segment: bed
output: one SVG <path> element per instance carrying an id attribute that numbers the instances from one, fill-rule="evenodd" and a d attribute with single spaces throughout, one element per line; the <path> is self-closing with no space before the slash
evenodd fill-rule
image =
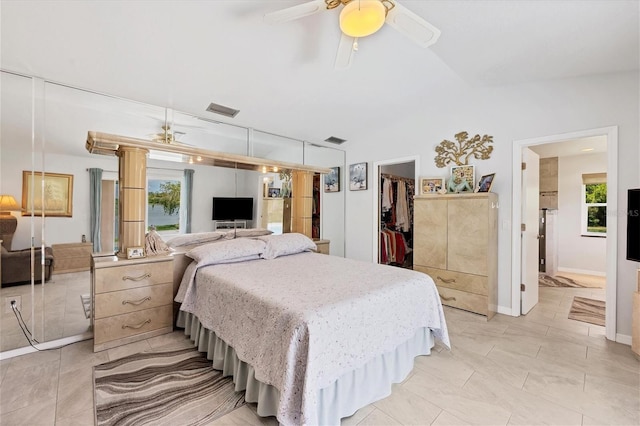
<path id="1" fill-rule="evenodd" d="M 275 416 L 284 425 L 339 424 L 341 418 L 351 415 L 358 409 L 391 393 L 391 384 L 402 381 L 411 370 L 415 356 L 429 354 L 437 338 L 448 348 L 449 340 L 444 315 L 435 285 L 427 275 L 408 270 L 314 253 L 312 241 L 299 233 L 237 239 L 200 245 L 186 253 L 193 260 L 186 268 L 175 299 L 180 305 L 177 324 L 213 362 L 214 368 L 222 370 L 224 375 L 233 375 L 237 390 L 245 390 L 245 400 L 257 403 L 257 413 L 262 416 Z"/>

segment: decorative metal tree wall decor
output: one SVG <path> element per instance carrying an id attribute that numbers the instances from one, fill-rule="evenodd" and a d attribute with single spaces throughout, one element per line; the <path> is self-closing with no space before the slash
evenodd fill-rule
<path id="1" fill-rule="evenodd" d="M 468 132 L 464 131 L 454 135 L 457 143 L 447 140 L 443 140 L 435 149 L 437 155 L 435 158 L 436 166 L 442 168 L 451 163 L 458 165 L 468 165 L 468 161 L 472 157 L 476 159 L 489 159 L 493 149 L 491 145 L 493 142 L 493 137 L 488 135 L 483 135 L 482 137 L 478 134 L 469 139 Z"/>

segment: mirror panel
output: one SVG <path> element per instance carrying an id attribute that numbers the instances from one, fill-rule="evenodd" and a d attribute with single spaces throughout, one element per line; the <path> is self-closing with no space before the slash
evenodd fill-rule
<path id="1" fill-rule="evenodd" d="M 103 229 L 101 252 L 112 252 L 117 241 L 108 241 L 107 233 L 117 237 L 117 158 L 87 153 L 85 146 L 88 130 L 149 140 L 163 131 L 162 126 L 168 123 L 172 131 L 185 133 L 176 140 L 206 149 L 296 163 L 344 167 L 344 151 L 318 146 L 309 148 L 301 141 L 233 125 L 202 119 L 168 109 L 86 91 L 27 77 L 1 72 L 0 90 L 3 113 L 0 132 L 0 194 L 10 194 L 22 205 L 22 171 L 38 172 L 38 178 L 44 178 L 43 173 L 55 173 L 73 176 L 72 211 L 70 217 L 22 216 L 19 211 L 11 212 L 18 222 L 11 249 L 29 249 L 33 240 L 35 246 L 51 247 L 57 258 L 50 278 L 42 285 L 38 283 L 6 287 L 2 285 L 2 300 L 9 289 L 14 296 L 21 292 L 22 315 L 39 342 L 87 333 L 89 321 L 86 317 L 82 297 L 90 294 L 90 279 L 88 270 L 69 271 L 62 259 L 70 252 L 92 249 L 89 215 L 89 167 L 102 169 L 103 201 L 111 197 L 111 206 L 103 216 L 112 225 Z M 147 164 L 150 178 L 171 177 L 182 181 L 185 169 L 194 169 L 192 225 L 191 232 L 213 231 L 212 200 L 213 196 L 254 198 L 254 219 L 246 226 L 259 227 L 264 193 L 264 177 L 272 178 L 274 187 L 282 188 L 279 173 L 269 173 L 208 166 L 149 158 Z M 323 195 L 323 225 L 321 238 L 331 239 L 332 254 L 344 256 L 344 192 Z M 29 346 L 12 314 L 4 314 L 0 328 L 0 352 Z M 3 260 L 2 268 L 9 267 Z M 15 324 L 15 329 L 4 328 Z M 147 218 L 147 225 L 154 221 Z"/>
<path id="2" fill-rule="evenodd" d="M 176 111 L 167 110 L 167 121 L 176 141 L 188 145 L 209 150 L 244 155 L 248 155 L 248 139 L 249 129 L 207 119 Z M 160 130 L 160 134 L 155 136 L 162 136 L 162 130 Z"/>
<path id="3" fill-rule="evenodd" d="M 0 123 L 0 195 L 13 197 L 15 204 L 10 210 L 1 212 L 0 221 L 0 237 L 3 241 L 1 260 L 0 299 L 3 303 L 2 318 L 0 325 L 0 351 L 5 351 L 29 345 L 19 325 L 17 315 L 5 308 L 4 303 L 7 299 L 16 300 L 17 306 L 26 326 L 31 333 L 31 337 L 43 338 L 41 291 L 36 292 L 31 273 L 31 238 L 38 235 L 37 245 L 40 241 L 42 220 L 38 220 L 37 228 L 35 218 L 21 214 L 22 198 L 22 180 L 24 170 L 28 173 L 42 169 L 42 149 L 40 145 L 36 146 L 36 141 L 42 142 L 32 136 L 35 132 L 34 119 L 36 82 L 28 77 L 2 72 L 0 76 L 0 94 L 2 117 Z M 38 84 L 40 100 L 42 96 L 42 83 Z"/>
<path id="4" fill-rule="evenodd" d="M 345 184 L 346 164 L 346 152 L 341 150 L 306 142 L 304 145 L 304 150 L 305 164 L 331 168 L 336 167 L 340 167 L 340 191 L 336 192 L 325 192 L 323 179 L 324 175 L 320 176 L 319 185 L 319 191 L 316 202 L 319 201 L 321 214 L 320 219 L 320 238 L 330 240 L 330 254 L 345 257 L 345 210 L 346 188 Z"/>
<path id="5" fill-rule="evenodd" d="M 256 130 L 253 130 L 251 140 L 251 152 L 250 156 L 293 163 L 304 164 L 304 151 L 302 141 L 282 136 L 272 134 Z"/>

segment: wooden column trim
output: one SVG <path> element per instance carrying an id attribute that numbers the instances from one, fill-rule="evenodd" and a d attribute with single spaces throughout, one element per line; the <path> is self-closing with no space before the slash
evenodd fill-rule
<path id="1" fill-rule="evenodd" d="M 292 175 L 293 189 L 292 204 L 292 232 L 302 233 L 312 239 L 312 217 L 313 195 L 313 172 L 293 170 Z"/>
<path id="2" fill-rule="evenodd" d="M 126 257 L 127 249 L 131 247 L 144 247 L 146 198 L 146 156 L 149 150 L 133 147 L 118 147 L 117 154 L 119 161 L 119 247 L 118 257 Z"/>

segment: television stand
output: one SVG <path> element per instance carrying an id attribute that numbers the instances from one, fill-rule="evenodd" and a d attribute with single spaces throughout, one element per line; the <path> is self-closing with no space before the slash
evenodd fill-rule
<path id="1" fill-rule="evenodd" d="M 237 228 L 242 229 L 246 229 L 247 227 L 247 221 L 245 220 L 238 220 L 236 221 L 214 221 L 214 230 L 221 229 L 235 229 Z"/>

